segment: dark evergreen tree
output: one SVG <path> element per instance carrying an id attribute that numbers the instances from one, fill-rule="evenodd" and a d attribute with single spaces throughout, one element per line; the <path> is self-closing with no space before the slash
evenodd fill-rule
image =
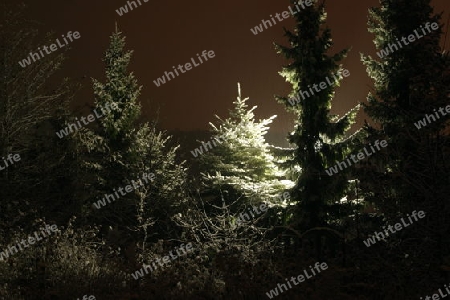
<path id="1" fill-rule="evenodd" d="M 375 43 L 379 60 L 362 55 L 362 60 L 367 67 L 367 72 L 374 80 L 375 89 L 368 97 L 368 103 L 364 107 L 368 115 L 375 121 L 374 125 L 366 124 L 365 128 L 370 139 L 383 138 L 389 141 L 390 145 L 386 150 L 384 155 L 372 159 L 359 171 L 366 201 L 376 203 L 378 208 L 392 217 L 399 212 L 401 199 L 412 199 L 425 192 L 422 180 L 430 175 L 417 170 L 408 175 L 405 168 L 433 168 L 434 163 L 439 164 L 435 157 L 444 155 L 446 140 L 443 128 L 450 123 L 433 111 L 448 103 L 449 86 L 449 55 L 439 50 L 440 29 L 424 35 L 422 28 L 428 22 L 428 28 L 434 22 L 439 22 L 441 16 L 433 14 L 429 1 L 415 1 L 412 6 L 405 2 L 381 1 L 381 7 L 369 9 L 369 31 L 375 33 Z M 428 148 L 423 146 L 434 140 L 438 144 L 430 143 Z M 434 155 L 431 148 L 440 149 Z M 406 38 L 411 36 L 416 41 L 412 42 Z M 418 204 L 410 201 L 410 208 Z M 417 59 L 426 60 L 426 63 L 419 63 Z M 431 164 L 426 159 L 431 159 L 435 162 Z M 430 120 L 430 124 L 425 125 Z"/>
<path id="2" fill-rule="evenodd" d="M 392 213 L 398 210 L 390 204 L 412 198 L 423 197 L 431 191 L 431 186 L 424 188 L 423 183 L 418 183 L 427 178 L 433 178 L 427 171 L 431 172 L 432 166 L 439 164 L 437 158 L 442 155 L 440 150 L 436 153 L 435 149 L 441 149 L 444 141 L 442 131 L 448 123 L 441 114 L 437 112 L 440 107 L 444 107 L 448 102 L 448 69 L 448 56 L 441 53 L 439 46 L 441 30 L 432 31 L 422 38 L 401 47 L 391 46 L 403 37 L 414 34 L 414 29 L 423 34 L 419 27 L 427 23 L 439 22 L 440 16 L 434 14 L 428 1 L 415 1 L 414 5 L 404 2 L 393 3 L 389 1 L 382 1 L 382 7 L 370 9 L 370 31 L 376 33 L 375 44 L 379 49 L 395 49 L 380 61 L 367 57 L 362 57 L 369 74 L 375 80 L 375 92 L 370 94 L 365 109 L 370 117 L 375 121 L 377 129 L 371 127 L 367 129 L 374 135 L 379 135 L 387 139 L 390 143 L 382 172 L 386 183 L 376 189 L 384 202 L 378 204 Z M 418 63 L 419 59 L 427 63 Z M 427 122 L 421 124 L 422 119 Z M 406 6 L 410 7 L 405 11 Z"/>
<path id="3" fill-rule="evenodd" d="M 407 265 L 418 265 L 414 270 L 414 277 L 430 277 L 429 269 L 437 271 L 449 262 L 445 255 L 450 250 L 449 229 L 448 222 L 443 222 L 450 211 L 448 199 L 449 188 L 448 165 L 448 137 L 443 131 L 450 120 L 438 110 L 448 105 L 450 92 L 449 57 L 441 52 L 439 45 L 441 34 L 440 15 L 434 14 L 429 0 L 380 0 L 381 7 L 369 9 L 369 31 L 375 34 L 375 43 L 380 61 L 368 56 L 361 56 L 368 73 L 374 80 L 374 92 L 369 94 L 365 110 L 376 124 L 365 127 L 372 137 L 386 139 L 389 144 L 377 167 L 367 167 L 362 181 L 366 199 L 375 203 L 378 209 L 384 214 L 385 222 L 391 224 L 400 217 L 422 209 L 428 216 L 414 229 L 389 238 L 389 245 L 399 245 L 398 239 L 414 240 L 414 243 L 404 243 L 398 254 L 408 253 L 408 259 L 403 258 L 398 262 Z M 404 275 L 411 278 L 412 269 L 406 266 Z M 432 262 L 425 257 L 434 257 Z"/>
<path id="4" fill-rule="evenodd" d="M 348 185 L 347 170 L 344 170 L 330 177 L 324 170 L 345 159 L 350 152 L 349 142 L 345 137 L 347 131 L 353 122 L 357 112 L 358 106 L 341 118 L 330 115 L 331 101 L 334 96 L 334 91 L 342 78 L 343 69 L 337 64 L 347 55 L 347 50 L 343 50 L 333 55 L 328 54 L 332 45 L 330 29 L 324 27 L 326 16 L 324 4 L 313 1 L 314 5 L 306 7 L 294 16 L 296 21 L 294 33 L 285 29 L 285 33 L 289 42 L 289 46 L 276 45 L 277 51 L 291 62 L 279 73 L 294 87 L 289 97 L 277 97 L 278 101 L 286 106 L 286 110 L 295 114 L 295 128 L 288 138 L 289 142 L 294 145 L 294 149 L 290 151 L 285 167 L 300 169 L 300 174 L 296 180 L 296 184 L 292 191 L 293 199 L 298 203 L 295 215 L 295 227 L 304 230 L 328 225 L 331 219 L 336 218 L 335 206 L 345 194 Z M 311 90 L 322 82 L 326 82 L 326 87 L 319 92 Z M 319 247 L 316 243 L 316 250 L 320 251 Z"/>

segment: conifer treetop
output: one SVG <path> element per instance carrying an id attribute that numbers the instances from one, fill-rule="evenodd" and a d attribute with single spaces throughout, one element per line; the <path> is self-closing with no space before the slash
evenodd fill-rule
<path id="1" fill-rule="evenodd" d="M 125 38 L 117 28 L 110 38 L 110 44 L 103 59 L 105 65 L 106 83 L 101 83 L 93 78 L 95 102 L 97 108 L 108 106 L 112 107 L 112 103 L 116 104 L 117 109 L 106 115 L 100 120 L 101 125 L 110 136 L 118 136 L 120 131 L 126 132 L 132 129 L 141 112 L 141 107 L 138 101 L 142 86 L 139 86 L 132 72 L 128 73 L 127 68 L 129 64 L 133 51 L 125 51 Z"/>

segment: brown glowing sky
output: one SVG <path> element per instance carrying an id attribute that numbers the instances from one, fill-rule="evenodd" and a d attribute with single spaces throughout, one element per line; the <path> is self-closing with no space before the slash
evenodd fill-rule
<path id="1" fill-rule="evenodd" d="M 292 129 L 292 115 L 287 114 L 282 106 L 274 100 L 273 94 L 286 95 L 292 87 L 277 73 L 286 62 L 284 58 L 276 54 L 272 42 L 284 43 L 283 26 L 291 30 L 294 24 L 292 18 L 283 21 L 255 36 L 249 31 L 264 19 L 268 19 L 270 14 L 280 13 L 288 8 L 289 1 L 250 0 L 212 1 L 202 0 L 194 1 L 159 1 L 151 0 L 134 10 L 120 17 L 114 10 L 126 4 L 126 0 L 99 1 L 76 0 L 26 0 L 32 18 L 41 22 L 43 31 L 52 30 L 59 36 L 70 31 L 80 31 L 81 38 L 72 43 L 62 74 L 79 80 L 86 85 L 76 98 L 75 106 L 93 102 L 91 77 L 103 80 L 104 66 L 101 60 L 109 42 L 109 37 L 116 21 L 127 39 L 127 48 L 135 51 L 129 69 L 135 73 L 139 83 L 145 87 L 140 98 L 145 116 L 153 118 L 160 107 L 159 121 L 162 128 L 183 130 L 208 129 L 208 121 L 215 121 L 214 114 L 225 117 L 237 95 L 237 82 L 241 83 L 243 97 L 250 97 L 249 105 L 258 105 L 256 112 L 257 118 L 265 118 L 275 114 L 279 117 L 274 121 L 271 131 L 284 134 Z M 335 50 L 352 46 L 351 54 L 341 63 L 352 74 L 343 81 L 334 99 L 332 113 L 344 114 L 357 103 L 365 100 L 371 83 L 360 60 L 360 52 L 375 55 L 372 35 L 367 32 L 367 8 L 378 5 L 378 0 L 341 0 L 337 1 L 327 1 L 328 25 L 332 30 Z M 159 87 L 154 86 L 153 80 L 171 70 L 173 65 L 184 64 L 203 50 L 214 50 L 216 57 Z M 444 11 L 442 22 L 446 22 L 450 11 L 450 0 L 432 0 L 436 12 Z M 360 112 L 359 123 L 365 117 Z"/>

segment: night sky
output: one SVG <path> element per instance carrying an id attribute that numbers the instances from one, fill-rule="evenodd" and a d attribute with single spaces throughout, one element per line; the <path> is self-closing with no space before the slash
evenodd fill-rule
<path id="1" fill-rule="evenodd" d="M 115 21 L 126 38 L 127 48 L 134 51 L 129 70 L 134 72 L 139 84 L 144 86 L 140 100 L 143 106 L 143 112 L 147 120 L 154 119 L 159 108 L 159 124 L 163 129 L 188 131 L 209 129 L 208 122 L 215 121 L 214 113 L 225 118 L 237 95 L 237 82 L 241 82 L 242 96 L 250 98 L 249 104 L 258 106 L 256 113 L 257 118 L 266 118 L 274 114 L 278 115 L 271 128 L 271 132 L 285 135 L 292 130 L 292 115 L 286 113 L 283 107 L 274 100 L 273 94 L 287 95 L 292 87 L 277 73 L 287 61 L 275 52 L 273 42 L 286 44 L 286 39 L 283 35 L 283 27 L 293 29 L 294 19 L 289 18 L 256 35 L 249 30 L 271 15 L 287 10 L 290 1 L 249 0 L 215 1 L 149 1 L 121 16 L 115 11 L 127 3 L 122 0 L 105 1 L 45 0 L 35 1 L 27 0 L 28 15 L 41 23 L 41 34 L 53 30 L 57 37 L 70 31 L 79 31 L 82 37 L 71 44 L 72 49 L 67 52 L 67 60 L 59 75 L 69 77 L 84 84 L 82 91 L 77 94 L 73 106 L 78 108 L 94 101 L 90 76 L 104 82 L 104 65 L 101 60 L 109 43 L 109 36 L 114 31 Z M 338 1 L 327 1 L 327 25 L 331 28 L 335 52 L 347 47 L 352 47 L 348 57 L 341 63 L 352 74 L 342 82 L 333 102 L 332 113 L 343 114 L 359 102 L 365 101 L 372 82 L 366 75 L 365 68 L 360 61 L 360 52 L 375 56 L 375 48 L 372 42 L 373 35 L 367 32 L 367 8 L 378 5 L 378 0 L 342 0 Z M 204 50 L 213 50 L 216 57 L 158 87 L 152 82 L 176 65 L 186 63 Z M 445 11 L 441 22 L 446 24 L 450 11 L 450 0 L 434 0 L 435 12 Z M 447 40 L 446 50 L 450 49 L 450 35 Z M 359 112 L 359 125 L 365 116 Z"/>

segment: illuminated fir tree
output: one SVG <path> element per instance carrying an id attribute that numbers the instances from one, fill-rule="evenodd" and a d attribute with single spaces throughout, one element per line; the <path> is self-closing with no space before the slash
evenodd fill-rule
<path id="1" fill-rule="evenodd" d="M 271 201 L 285 188 L 288 181 L 280 182 L 284 174 L 275 164 L 273 155 L 270 150 L 270 146 L 264 139 L 275 116 L 257 121 L 253 112 L 257 107 L 248 108 L 247 102 L 249 98 L 242 99 L 239 84 L 237 100 L 233 102 L 234 107 L 230 112 L 230 117 L 224 120 L 217 116 L 215 117 L 220 121 L 218 126 L 211 123 L 213 137 L 210 142 L 211 147 L 207 144 L 203 143 L 209 150 L 201 157 L 204 173 L 204 184 L 217 193 L 221 192 L 230 202 L 240 197 L 245 198 L 247 203 L 252 202 Z"/>

